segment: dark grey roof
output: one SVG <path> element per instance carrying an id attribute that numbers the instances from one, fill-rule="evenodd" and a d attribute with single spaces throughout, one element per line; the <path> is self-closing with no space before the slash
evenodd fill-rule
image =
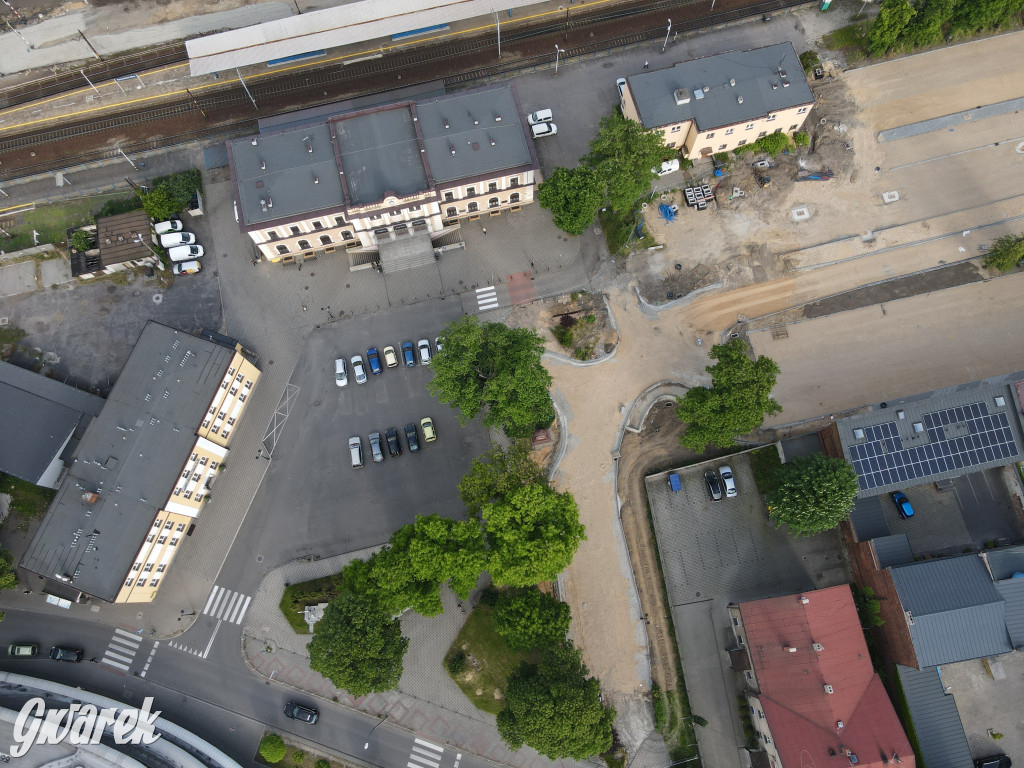
<path id="1" fill-rule="evenodd" d="M 654 128 L 693 119 L 701 132 L 764 117 L 781 110 L 813 103 L 813 97 L 793 45 L 786 42 L 757 49 L 724 53 L 678 63 L 671 68 L 646 72 L 628 77 L 629 88 L 644 126 Z M 688 103 L 678 103 L 674 94 L 681 89 L 688 91 Z M 786 73 L 785 81 L 780 75 L 780 70 Z"/>
<path id="2" fill-rule="evenodd" d="M 1005 600 L 1005 622 L 1012 646 L 1017 649 L 1024 649 L 1024 576 L 1016 578 L 1012 578 L 997 582 L 995 586 Z"/>
<path id="3" fill-rule="evenodd" d="M 1024 573 L 1024 545 L 1020 545 L 985 551 L 982 555 L 986 562 L 991 573 L 993 580 L 998 581 L 1011 578 L 1017 573 Z"/>
<path id="4" fill-rule="evenodd" d="M 928 768 L 972 768 L 972 759 L 962 723 L 953 696 L 946 694 L 938 672 L 934 667 L 921 670 L 897 665 L 897 671 L 913 724 L 913 730 L 919 743 L 923 761 Z"/>
<path id="5" fill-rule="evenodd" d="M 850 513 L 850 521 L 853 526 L 857 540 L 861 542 L 889 535 L 889 530 L 881 504 L 881 500 L 876 496 L 864 498 L 855 498 L 854 506 Z"/>
<path id="6" fill-rule="evenodd" d="M 921 562 L 910 565 L 894 567 L 890 570 L 903 610 L 909 613 L 912 621 L 909 627 L 919 665 L 925 667 L 1001 654 L 1012 650 L 1007 633 L 1003 598 L 993 584 L 982 560 L 976 554 Z"/>
<path id="7" fill-rule="evenodd" d="M 417 102 L 416 111 L 432 178 L 439 183 L 489 174 L 533 163 L 530 148 L 512 88 L 503 87 L 468 91 L 451 96 Z M 450 127 L 443 126 L 446 118 Z"/>
<path id="8" fill-rule="evenodd" d="M 890 401 L 860 414 L 836 421 L 844 456 L 857 470 L 860 496 L 868 496 L 1009 464 L 1024 458 L 1020 404 L 1013 383 L 1024 379 L 1024 371 L 1010 374 Z M 996 404 L 1000 397 L 1004 405 Z"/>
<path id="9" fill-rule="evenodd" d="M 389 193 L 402 197 L 422 192 L 428 189 L 426 174 L 420 154 L 420 148 L 411 111 L 407 104 L 379 111 L 371 111 L 357 116 L 336 118 L 334 122 L 336 138 L 341 156 L 341 164 L 348 189 L 349 203 L 353 205 L 366 205 L 382 201 Z"/>
<path id="10" fill-rule="evenodd" d="M 234 354 L 230 349 L 150 321 L 145 326 L 103 408 L 86 431 L 70 469 L 21 562 L 22 567 L 50 578 L 64 576 L 71 578 L 74 587 L 108 602 L 115 598 L 157 511 L 167 500 L 196 439 L 195 432 Z M 100 498 L 91 505 L 83 497 L 85 492 L 97 492 Z"/>
<path id="11" fill-rule="evenodd" d="M 238 198 L 240 219 L 243 224 L 258 224 L 279 219 L 295 219 L 298 215 L 343 205 L 342 189 L 329 128 L 325 123 L 256 137 L 257 144 L 253 146 L 251 137 L 228 143 Z"/>
<path id="12" fill-rule="evenodd" d="M 914 556 L 905 532 L 871 539 L 880 568 L 898 565 L 903 565 L 914 562 Z"/>
<path id="13" fill-rule="evenodd" d="M 4 428 L 0 432 L 0 471 L 36 484 L 41 480 L 81 421 L 96 415 L 102 407 L 103 399 L 5 362 L 0 362 L 0 422 Z M 57 478 L 56 474 L 48 482 L 55 485 Z"/>

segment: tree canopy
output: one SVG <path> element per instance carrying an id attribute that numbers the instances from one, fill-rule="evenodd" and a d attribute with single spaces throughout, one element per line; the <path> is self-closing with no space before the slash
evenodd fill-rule
<path id="1" fill-rule="evenodd" d="M 267 763 L 274 764 L 280 762 L 285 756 L 287 751 L 286 746 L 281 736 L 275 733 L 269 733 L 261 741 L 259 747 L 259 754 Z"/>
<path id="2" fill-rule="evenodd" d="M 394 689 L 398 685 L 403 669 L 402 660 L 409 641 L 402 636 L 399 623 L 374 596 L 366 594 L 345 593 L 327 604 L 322 619 L 316 624 L 313 640 L 307 645 L 310 656 L 310 668 L 324 676 L 337 687 L 357 696 Z"/>
<path id="3" fill-rule="evenodd" d="M 593 221 L 597 211 L 604 201 L 604 188 L 594 171 L 586 167 L 580 166 L 573 169 L 557 167 L 546 181 L 540 184 L 537 191 L 537 200 L 541 207 L 552 211 L 554 224 L 560 229 L 571 235 L 581 235 Z"/>
<path id="4" fill-rule="evenodd" d="M 688 425 L 680 440 L 683 446 L 695 452 L 703 452 L 708 445 L 725 448 L 733 445 L 737 437 L 757 429 L 767 415 L 779 413 L 782 409 L 770 395 L 780 370 L 774 361 L 764 356 L 753 359 L 747 354 L 747 344 L 740 339 L 733 339 L 725 344 L 712 346 L 710 357 L 717 362 L 705 370 L 712 375 L 712 387 L 695 387 L 690 389 L 683 398 L 678 398 L 677 417 Z"/>
<path id="5" fill-rule="evenodd" d="M 1006 235 L 999 238 L 991 245 L 982 262 L 986 268 L 993 268 L 1002 271 L 1011 271 L 1024 261 L 1024 235 Z"/>
<path id="6" fill-rule="evenodd" d="M 428 386 L 433 396 L 459 410 L 461 424 L 467 423 L 484 410 L 483 424 L 489 427 L 500 427 L 512 438 L 529 436 L 539 426 L 546 426 L 553 421 L 555 414 L 548 390 L 551 382 L 550 375 L 540 362 L 544 347 L 542 338 L 532 329 L 511 329 L 500 323 L 481 323 L 476 316 L 467 315 L 448 324 L 443 331 L 444 351 L 431 362 L 434 377 Z"/>
<path id="7" fill-rule="evenodd" d="M 553 578 L 570 564 L 578 546 L 585 539 L 584 528 L 579 522 L 578 508 L 571 494 L 557 492 L 546 484 L 534 483 L 513 491 L 498 502 L 486 505 L 482 511 L 485 533 L 489 547 L 488 566 L 493 582 L 500 586 L 528 586 Z"/>
<path id="8" fill-rule="evenodd" d="M 663 158 L 670 153 L 660 133 L 646 130 L 641 123 L 625 117 L 617 110 L 600 121 L 598 135 L 589 143 L 589 153 L 580 161 L 595 172 L 598 184 L 612 209 L 616 211 L 627 211 L 632 209 L 635 203 L 649 192 L 652 181 L 656 175 L 652 169 L 659 167 Z"/>
<path id="9" fill-rule="evenodd" d="M 499 593 L 493 609 L 492 618 L 495 629 L 506 641 L 512 650 L 527 650 L 535 648 L 549 648 L 564 642 L 572 618 L 569 606 L 542 592 L 534 586 L 519 590 L 508 590 Z"/>
<path id="10" fill-rule="evenodd" d="M 568 757 L 579 760 L 608 751 L 612 744 L 612 725 L 616 710 L 603 707 L 600 698 L 600 685 L 596 679 L 588 677 L 589 671 L 581 660 L 579 651 L 568 644 L 545 651 L 537 665 L 523 664 L 511 674 L 505 689 L 506 707 L 497 717 L 498 734 L 513 751 L 526 744 L 552 760 Z"/>
<path id="11" fill-rule="evenodd" d="M 413 524 L 404 526 L 394 533 L 385 547 L 370 559 L 370 591 L 391 614 L 398 614 L 408 607 L 425 616 L 439 615 L 443 610 L 439 590 L 441 584 L 448 582 L 455 593 L 462 599 L 466 599 L 486 566 L 483 533 L 477 520 L 457 521 L 435 516 L 418 516 Z"/>
<path id="12" fill-rule="evenodd" d="M 796 536 L 809 536 L 834 528 L 849 514 L 858 490 L 857 476 L 853 467 L 845 460 L 818 454 L 795 458 L 777 470 L 775 488 L 765 496 L 770 515 L 778 527 L 785 523 L 790 533 Z"/>
<path id="13" fill-rule="evenodd" d="M 936 45 L 955 37 L 972 35 L 979 32 L 1009 26 L 1019 22 L 1024 5 L 1024 0 L 904 0 L 882 0 L 880 11 L 867 33 L 868 47 L 873 56 L 882 56 L 891 51 L 908 51 L 922 47 Z"/>
<path id="14" fill-rule="evenodd" d="M 544 481 L 544 473 L 540 466 L 530 457 L 530 446 L 526 439 L 515 440 L 506 450 L 496 448 L 475 459 L 469 471 L 458 484 L 459 494 L 471 514 L 478 517 L 485 503 L 499 500 L 515 490 L 529 484 Z"/>
<path id="15" fill-rule="evenodd" d="M 909 0 L 882 0 L 879 13 L 872 25 L 867 35 L 869 51 L 875 56 L 883 56 L 890 50 L 896 47 L 900 38 L 916 12 Z"/>
<path id="16" fill-rule="evenodd" d="M 17 587 L 18 583 L 17 575 L 14 569 L 12 553 L 8 550 L 0 550 L 0 590 L 13 589 Z"/>

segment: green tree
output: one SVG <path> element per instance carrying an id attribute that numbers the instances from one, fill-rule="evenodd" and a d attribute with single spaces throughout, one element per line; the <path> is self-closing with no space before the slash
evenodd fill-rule
<path id="1" fill-rule="evenodd" d="M 522 664 L 510 676 L 505 690 L 506 708 L 496 717 L 499 734 L 509 747 L 515 750 L 526 744 L 552 760 L 569 757 L 579 761 L 607 751 L 613 745 L 612 725 L 616 710 L 602 706 L 599 681 L 591 677 L 577 650 L 568 644 L 544 651 L 538 665 Z"/>
<path id="2" fill-rule="evenodd" d="M 286 747 L 281 736 L 275 733 L 270 733 L 263 738 L 259 746 L 259 754 L 268 763 L 275 764 L 281 761 L 286 755 Z"/>
<path id="3" fill-rule="evenodd" d="M 549 648 L 565 641 L 571 618 L 569 606 L 533 586 L 524 589 L 504 591 L 500 593 L 492 614 L 492 618 L 495 629 L 513 650 L 528 650 L 534 648 Z"/>
<path id="4" fill-rule="evenodd" d="M 500 323 L 481 323 L 476 316 L 467 315 L 448 324 L 443 331 L 444 345 L 443 354 L 432 360 L 433 378 L 427 387 L 435 397 L 459 410 L 461 424 L 466 423 L 485 410 L 483 425 L 490 427 L 501 427 L 510 438 L 527 437 L 539 426 L 551 424 L 555 415 L 548 388 L 551 382 L 550 375 L 540 362 L 544 347 L 543 340 L 531 329 L 511 329 Z"/>
<path id="5" fill-rule="evenodd" d="M 652 169 L 659 167 L 668 150 L 660 133 L 647 131 L 641 123 L 625 117 L 617 110 L 600 122 L 598 135 L 590 142 L 589 153 L 581 161 L 584 165 L 593 169 L 596 174 L 599 184 L 612 209 L 619 212 L 631 210 L 636 202 L 648 193 L 655 174 Z"/>
<path id="6" fill-rule="evenodd" d="M 165 188 L 158 187 L 142 196 L 143 208 L 150 217 L 158 221 L 163 221 L 176 216 L 183 208 Z"/>
<path id="7" fill-rule="evenodd" d="M 554 578 L 570 564 L 577 548 L 585 538 L 585 529 L 579 522 L 579 514 L 574 498 L 567 492 L 560 494 L 545 484 L 535 483 L 516 490 L 497 503 L 486 505 L 483 510 L 484 528 L 489 546 L 488 569 L 495 584 L 502 586 L 527 586 Z"/>
<path id="8" fill-rule="evenodd" d="M 93 236 L 88 232 L 81 229 L 76 229 L 71 237 L 70 244 L 76 251 L 83 252 L 87 251 L 93 247 Z"/>
<path id="9" fill-rule="evenodd" d="M 908 0 L 882 0 L 879 13 L 867 34 L 869 51 L 875 56 L 883 56 L 892 49 L 897 46 L 898 42 L 905 32 L 916 12 Z"/>
<path id="10" fill-rule="evenodd" d="M 953 11 L 950 21 L 951 32 L 966 35 L 1010 25 L 1019 22 L 1021 13 L 1024 8 L 1024 0 L 961 0 Z"/>
<path id="11" fill-rule="evenodd" d="M 17 575 L 13 567 L 13 558 L 10 550 L 0 550 L 0 590 L 13 589 L 17 587 L 18 583 Z"/>
<path id="12" fill-rule="evenodd" d="M 541 467 L 531 458 L 529 441 L 523 439 L 514 441 L 506 450 L 496 448 L 474 460 L 469 471 L 458 484 L 459 494 L 472 516 L 479 516 L 484 503 L 500 500 L 512 492 L 528 484 L 544 482 L 544 473 Z"/>
<path id="13" fill-rule="evenodd" d="M 403 668 L 402 661 L 409 641 L 401 635 L 400 624 L 374 596 L 345 593 L 328 604 L 321 619 L 316 625 L 313 639 L 307 646 L 310 657 L 310 668 L 327 678 L 331 683 L 356 697 L 397 688 Z"/>
<path id="14" fill-rule="evenodd" d="M 444 611 L 438 588 L 446 581 L 460 598 L 466 599 L 487 564 L 483 534 L 478 520 L 456 521 L 435 516 L 417 516 L 415 523 L 404 526 L 394 533 L 386 546 L 370 559 L 370 592 L 390 614 L 397 614 L 409 607 L 424 616 L 435 616 Z"/>
<path id="15" fill-rule="evenodd" d="M 571 235 L 580 235 L 589 227 L 604 200 L 604 190 L 599 179 L 592 169 L 582 166 L 572 169 L 560 167 L 555 168 L 548 180 L 540 184 L 537 191 L 537 200 L 541 207 L 552 211 L 555 226 Z"/>
<path id="16" fill-rule="evenodd" d="M 990 247 L 983 260 L 985 268 L 993 268 L 1003 272 L 1012 270 L 1024 261 L 1024 235 L 1006 235 L 997 239 Z"/>
<path id="17" fill-rule="evenodd" d="M 819 454 L 803 457 L 797 457 L 777 469 L 777 486 L 766 497 L 769 514 L 779 528 L 784 523 L 793 536 L 808 536 L 835 528 L 849 513 L 859 488 L 855 470 L 847 461 Z"/>
<path id="18" fill-rule="evenodd" d="M 733 445 L 735 438 L 759 428 L 765 416 L 781 412 L 781 406 L 770 396 L 780 370 L 774 361 L 763 356 L 751 360 L 746 343 L 740 339 L 733 339 L 725 344 L 712 346 L 710 357 L 717 362 L 705 369 L 712 375 L 712 387 L 695 387 L 689 390 L 683 398 L 677 398 L 676 416 L 689 425 L 679 441 L 683 446 L 695 452 L 701 452 L 709 445 L 725 448 Z"/>
<path id="19" fill-rule="evenodd" d="M 903 31 L 898 41 L 899 46 L 910 49 L 935 45 L 941 43 L 944 37 L 943 30 L 952 18 L 958 0 L 919 0 L 915 5 L 915 13 Z"/>

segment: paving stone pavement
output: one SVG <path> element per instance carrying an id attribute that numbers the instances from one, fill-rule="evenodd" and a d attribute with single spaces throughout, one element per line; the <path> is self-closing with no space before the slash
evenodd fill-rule
<path id="1" fill-rule="evenodd" d="M 242 642 L 242 653 L 249 667 L 266 679 L 323 698 L 325 707 L 330 701 L 379 716 L 387 714 L 389 721 L 435 741 L 517 768 L 549 768 L 554 765 L 564 768 L 594 768 L 595 763 L 579 763 L 569 760 L 551 761 L 527 747 L 512 752 L 505 746 L 497 732 L 494 716 L 476 709 L 446 674 L 442 665 L 444 656 L 479 596 L 478 589 L 463 603 L 447 588 L 442 590 L 443 613 L 439 617 L 428 618 L 409 612 L 402 619 L 402 633 L 410 639 L 399 690 L 356 698 L 334 687 L 329 681 L 310 669 L 305 645 L 311 637 L 296 634 L 281 614 L 278 607 L 286 583 L 295 583 L 336 573 L 355 557 L 367 557 L 376 547 L 357 552 L 319 560 L 295 560 L 271 571 L 264 578 L 247 613 Z M 656 755 L 643 766 L 667 765 L 669 761 L 657 762 Z"/>

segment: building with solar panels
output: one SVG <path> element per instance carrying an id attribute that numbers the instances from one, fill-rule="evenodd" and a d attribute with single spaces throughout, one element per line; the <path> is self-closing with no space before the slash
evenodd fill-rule
<path id="1" fill-rule="evenodd" d="M 969 473 L 1008 465 L 1024 459 L 1024 419 L 1021 402 L 1024 397 L 1024 370 L 1011 374 L 878 404 L 857 415 L 837 420 L 819 433 L 828 454 L 848 460 L 856 471 L 859 485 L 858 498 L 867 498 L 907 487 L 952 479 Z"/>

